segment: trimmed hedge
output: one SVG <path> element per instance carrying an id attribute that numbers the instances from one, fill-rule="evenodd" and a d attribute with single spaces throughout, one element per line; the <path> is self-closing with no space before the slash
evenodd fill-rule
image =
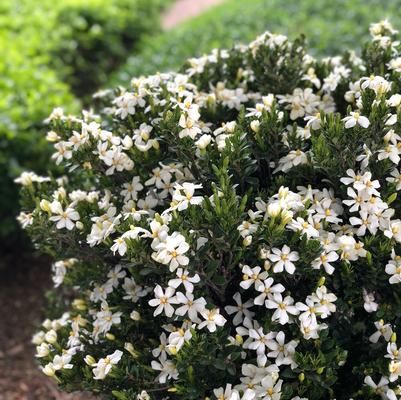
<path id="1" fill-rule="evenodd" d="M 142 42 L 141 51 L 131 56 L 123 67 L 115 73 L 111 80 L 111 85 L 127 83 L 134 76 L 179 68 L 187 58 L 202 54 L 214 48 L 224 47 L 229 48 L 236 42 L 245 43 L 266 30 L 279 31 L 293 37 L 303 33 L 307 35 L 312 53 L 323 55 L 341 52 L 345 48 L 353 48 L 355 43 L 367 39 L 365 27 L 370 23 L 388 15 L 396 26 L 401 20 L 399 9 L 401 4 L 400 0 L 392 0 L 384 2 L 377 0 L 356 0 L 351 2 L 346 0 L 323 0 L 319 1 L 307 0 L 289 0 L 285 1 L 277 0 L 229 0 L 198 17 L 154 38 L 148 38 Z"/>

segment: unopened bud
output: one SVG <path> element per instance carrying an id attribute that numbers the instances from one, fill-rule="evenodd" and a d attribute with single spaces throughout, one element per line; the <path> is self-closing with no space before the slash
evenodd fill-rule
<path id="1" fill-rule="evenodd" d="M 298 380 L 302 383 L 305 379 L 305 377 L 304 373 L 300 373 L 298 376 Z"/>
<path id="2" fill-rule="evenodd" d="M 274 218 L 278 216 L 282 211 L 282 209 L 279 203 L 275 202 L 277 203 L 272 203 L 268 205 L 267 209 L 267 213 L 270 217 Z"/>
<path id="3" fill-rule="evenodd" d="M 54 377 L 55 375 L 55 370 L 52 364 L 50 362 L 49 364 L 42 368 L 42 372 L 49 377 Z"/>
<path id="4" fill-rule="evenodd" d="M 293 218 L 293 212 L 288 210 L 284 210 L 283 212 L 282 210 L 281 217 L 284 224 L 287 224 L 291 222 Z"/>
<path id="5" fill-rule="evenodd" d="M 243 337 L 241 335 L 237 334 L 235 337 L 236 342 L 240 344 L 243 344 Z"/>
<path id="6" fill-rule="evenodd" d="M 48 331 L 45 335 L 45 339 L 48 343 L 53 344 L 57 342 L 57 335 L 56 331 L 52 329 L 53 330 Z"/>
<path id="7" fill-rule="evenodd" d="M 86 302 L 82 299 L 75 299 L 72 304 L 72 306 L 76 309 L 81 311 L 86 310 Z"/>
<path id="8" fill-rule="evenodd" d="M 252 237 L 253 236 L 249 235 L 245 237 L 243 241 L 243 245 L 246 247 L 250 246 L 252 242 Z"/>
<path id="9" fill-rule="evenodd" d="M 85 363 L 89 366 L 91 366 L 96 363 L 96 362 L 95 358 L 90 355 L 86 355 L 84 359 Z"/>
<path id="10" fill-rule="evenodd" d="M 134 358 L 138 358 L 139 354 L 135 349 L 132 343 L 128 342 L 127 341 L 124 345 L 124 349 L 128 351 L 131 355 Z"/>
<path id="11" fill-rule="evenodd" d="M 130 317 L 131 319 L 135 321 L 139 321 L 141 318 L 140 313 L 134 310 L 134 311 L 131 312 Z"/>
<path id="12" fill-rule="evenodd" d="M 50 202 L 48 200 L 42 199 L 40 202 L 40 208 L 44 211 L 48 213 L 52 213 L 51 212 Z"/>
<path id="13" fill-rule="evenodd" d="M 252 130 L 254 133 L 258 133 L 260 129 L 260 121 L 258 120 L 253 120 L 250 124 L 250 126 Z"/>
<path id="14" fill-rule="evenodd" d="M 115 335 L 111 333 L 106 333 L 105 337 L 109 340 L 112 341 L 116 340 L 115 339 Z"/>

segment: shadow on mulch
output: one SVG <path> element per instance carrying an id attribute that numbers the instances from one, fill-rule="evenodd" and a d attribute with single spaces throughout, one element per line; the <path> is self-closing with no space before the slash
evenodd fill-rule
<path id="1" fill-rule="evenodd" d="M 34 347 L 31 343 L 31 338 L 43 318 L 43 308 L 46 303 L 45 292 L 52 287 L 50 268 L 50 263 L 48 259 L 30 254 L 0 254 L 0 308 L 1 312 L 0 319 L 0 400 L 90 400 L 95 398 L 88 394 L 67 394 L 59 392 L 56 385 L 51 379 L 44 376 L 38 368 L 34 356 Z"/>

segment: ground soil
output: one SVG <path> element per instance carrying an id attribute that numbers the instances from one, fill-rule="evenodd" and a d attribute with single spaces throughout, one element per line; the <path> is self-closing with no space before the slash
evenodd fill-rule
<path id="1" fill-rule="evenodd" d="M 2 254 L 0 266 L 0 308 L 1 312 L 0 321 L 0 400 L 89 400 L 94 398 L 87 394 L 67 394 L 59 392 L 55 383 L 50 379 L 45 377 L 38 368 L 34 358 L 34 347 L 31 343 L 32 334 L 40 324 L 42 317 L 42 310 L 46 303 L 45 292 L 51 287 L 50 276 L 50 261 L 28 253 L 24 255 L 8 253 L 10 254 Z"/>
<path id="2" fill-rule="evenodd" d="M 31 343 L 31 338 L 43 317 L 43 309 L 46 305 L 45 294 L 52 286 L 50 276 L 50 260 L 38 256 L 31 253 L 21 254 L 17 250 L 2 252 L 0 248 L 0 392 L 0 400 L 94 400 L 93 395 L 82 393 L 68 394 L 58 391 L 57 386 L 51 379 L 44 376 L 39 369 L 34 358 L 34 347 Z M 200 13 L 210 6 L 222 2 L 222 0 L 177 0 L 175 4 L 167 11 L 163 18 L 163 28 L 168 29 L 182 21 Z"/>

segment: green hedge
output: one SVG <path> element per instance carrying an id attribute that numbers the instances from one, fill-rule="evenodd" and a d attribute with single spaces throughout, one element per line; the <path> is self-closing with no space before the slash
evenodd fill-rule
<path id="1" fill-rule="evenodd" d="M 157 0 L 65 0 L 58 2 L 51 0 L 1 0 L 0 5 L 0 183 L 2 189 L 0 199 L 0 237 L 4 238 L 15 230 L 16 224 L 14 220 L 18 207 L 17 192 L 12 180 L 24 169 L 32 169 L 39 172 L 46 172 L 50 148 L 45 141 L 43 121 L 56 106 L 63 105 L 69 113 L 77 111 L 79 102 L 76 97 L 83 98 L 99 87 L 105 84 L 107 76 L 126 58 L 127 52 L 135 48 L 140 36 L 146 33 L 150 34 L 158 31 L 160 10 L 169 1 Z"/>
<path id="2" fill-rule="evenodd" d="M 51 0 L 43 0 L 39 2 L 32 0 L 4 0 L 0 6 L 0 32 L 8 31 L 9 36 L 22 36 L 29 41 L 29 51 L 31 55 L 44 54 L 50 56 L 47 61 L 50 66 L 57 71 L 58 76 L 63 78 L 80 97 L 91 93 L 106 82 L 106 77 L 127 57 L 127 52 L 135 48 L 140 37 L 145 34 L 154 34 L 160 31 L 159 17 L 161 9 L 167 5 L 171 0 L 64 0 L 58 3 Z"/>
<path id="3" fill-rule="evenodd" d="M 389 0 L 384 2 L 380 0 L 301 0 L 229 0 L 209 10 L 204 14 L 154 38 L 148 38 L 142 43 L 140 52 L 130 57 L 127 62 L 111 79 L 111 84 L 125 83 L 133 76 L 175 69 L 181 66 L 185 59 L 208 52 L 213 48 L 231 47 L 234 42 L 247 42 L 266 30 L 284 33 L 293 38 L 303 33 L 307 35 L 313 54 L 336 54 L 346 48 L 354 48 L 355 43 L 359 43 L 368 36 L 365 28 L 370 23 L 389 16 L 397 29 L 401 19 L 400 8 L 401 0 Z"/>

